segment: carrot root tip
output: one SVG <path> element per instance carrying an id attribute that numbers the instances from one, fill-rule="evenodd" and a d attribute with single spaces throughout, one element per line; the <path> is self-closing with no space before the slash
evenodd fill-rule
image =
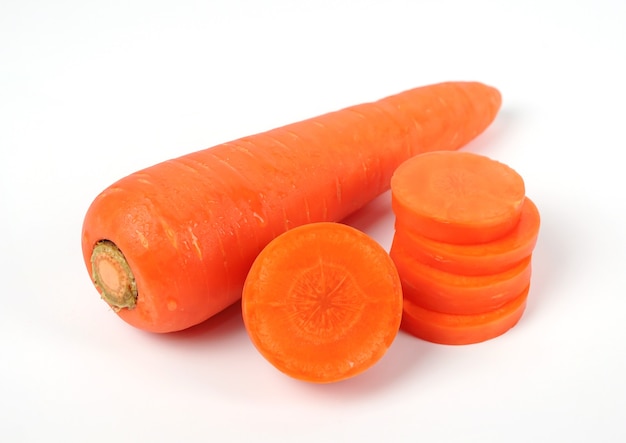
<path id="1" fill-rule="evenodd" d="M 124 308 L 131 309 L 135 307 L 137 299 L 137 292 L 135 279 L 131 270 L 122 252 L 113 242 L 106 240 L 102 240 L 96 244 L 93 250 L 91 258 L 92 272 L 92 278 L 102 297 L 116 312 Z"/>

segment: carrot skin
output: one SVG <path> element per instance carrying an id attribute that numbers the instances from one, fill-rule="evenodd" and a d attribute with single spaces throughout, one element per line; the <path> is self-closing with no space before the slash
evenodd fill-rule
<path id="1" fill-rule="evenodd" d="M 84 258 L 90 277 L 94 280 L 91 262 L 94 247 L 105 239 L 119 248 L 131 269 L 137 292 L 136 306 L 117 310 L 117 314 L 130 325 L 152 332 L 170 332 L 184 329 L 202 322 L 239 299 L 246 275 L 255 257 L 268 242 L 285 230 L 315 221 L 339 221 L 388 189 L 392 173 L 399 164 L 416 154 L 433 150 L 457 150 L 483 132 L 494 119 L 501 105 L 501 94 L 494 88 L 475 82 L 448 82 L 414 89 L 373 103 L 359 105 L 196 152 L 152 166 L 120 179 L 97 196 L 85 215 L 81 240 Z"/>

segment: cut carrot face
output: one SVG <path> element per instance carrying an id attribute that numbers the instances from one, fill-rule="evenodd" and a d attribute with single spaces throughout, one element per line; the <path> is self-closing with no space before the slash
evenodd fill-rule
<path id="1" fill-rule="evenodd" d="M 391 248 L 390 255 L 396 265 L 403 284 L 405 298 L 422 307 L 439 312 L 455 314 L 474 314 L 492 310 L 497 308 L 519 295 L 530 283 L 531 275 L 531 256 L 527 257 L 517 264 L 509 269 L 500 273 L 487 275 L 469 276 L 445 272 L 419 262 L 408 252 L 394 240 Z"/>
<path id="2" fill-rule="evenodd" d="M 537 241 L 540 225 L 540 215 L 536 205 L 526 196 L 522 209 L 519 222 L 510 233 L 490 242 L 465 245 L 432 240 L 417 234 L 409 227 L 397 219 L 394 242 L 401 245 L 417 260 L 432 267 L 443 271 L 465 275 L 484 275 L 502 272 L 510 268 L 532 254 Z"/>
<path id="3" fill-rule="evenodd" d="M 431 152 L 416 156 L 406 161 L 396 169 L 391 180 L 392 206 L 397 218 L 417 233 L 433 240 L 459 244 L 485 243 L 501 237 L 513 230 L 519 221 L 525 196 L 525 186 L 522 177 L 510 167 L 484 156 L 467 152 Z"/>
<path id="4" fill-rule="evenodd" d="M 525 311 L 528 292 L 529 288 L 526 288 L 523 293 L 499 308 L 489 312 L 471 315 L 460 315 L 440 313 L 423 308 L 408 300 L 404 300 L 403 315 L 401 330 L 421 339 L 435 343 L 449 345 L 464 345 L 482 342 L 495 338 L 505 333 L 517 324 Z"/>
<path id="5" fill-rule="evenodd" d="M 253 344 L 268 361 L 283 373 L 300 380 L 319 383 L 335 382 L 358 375 L 376 363 L 385 353 L 398 333 L 402 315 L 402 288 L 397 271 L 387 252 L 370 237 L 354 228 L 338 223 L 322 222 L 304 225 L 285 232 L 269 243 L 256 258 L 245 281 L 242 299 L 242 311 L 245 326 Z"/>
<path id="6" fill-rule="evenodd" d="M 138 171 L 115 182 L 96 197 L 85 215 L 81 240 L 84 261 L 91 278 L 101 296 L 125 322 L 140 329 L 160 333 L 182 330 L 204 321 L 241 298 L 244 281 L 254 259 L 273 238 L 295 227 L 310 223 L 340 221 L 388 189 L 393 171 L 408 158 L 427 151 L 459 149 L 484 131 L 494 119 L 501 105 L 501 96 L 497 89 L 477 82 L 447 82 L 413 89 L 370 103 L 365 103 L 188 154 Z"/>

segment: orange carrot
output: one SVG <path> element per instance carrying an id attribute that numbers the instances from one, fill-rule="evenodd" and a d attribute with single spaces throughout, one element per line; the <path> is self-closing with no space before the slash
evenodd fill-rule
<path id="1" fill-rule="evenodd" d="M 526 257 L 530 256 L 537 242 L 540 225 L 540 215 L 536 206 L 530 198 L 526 197 L 522 209 L 519 222 L 511 232 L 491 242 L 472 244 L 454 244 L 432 240 L 415 233 L 406 223 L 397 220 L 394 242 L 400 244 L 409 251 L 413 258 L 427 265 L 442 271 L 464 275 L 485 275 L 503 272 L 521 261 Z"/>
<path id="2" fill-rule="evenodd" d="M 467 244 L 488 242 L 496 239 L 511 231 L 519 221 L 525 194 L 525 186 L 522 177 L 508 166 L 484 156 L 467 152 L 430 152 L 411 158 L 398 167 L 391 180 L 392 206 L 398 220 L 406 220 L 406 224 L 411 226 L 414 231 L 427 238 L 450 243 Z"/>
<path id="3" fill-rule="evenodd" d="M 423 308 L 405 299 L 404 302 L 401 329 L 409 334 L 430 342 L 449 345 L 463 345 L 477 343 L 489 340 L 502 335 L 517 324 L 525 311 L 528 292 L 529 288 L 526 288 L 523 293 L 499 308 L 485 313 L 469 315 L 460 315 L 440 313 Z"/>
<path id="4" fill-rule="evenodd" d="M 454 314 L 476 314 L 496 309 L 517 296 L 530 284 L 531 274 L 531 256 L 526 257 L 516 265 L 511 268 L 496 274 L 469 276 L 445 272 L 424 264 L 417 260 L 394 238 L 390 252 L 392 258 L 398 269 L 404 287 L 404 297 L 419 306 L 438 312 Z"/>
<path id="5" fill-rule="evenodd" d="M 320 383 L 336 382 L 360 374 L 382 358 L 398 333 L 402 315 L 402 288 L 395 266 L 386 251 L 374 240 L 356 229 L 340 223 L 320 222 L 298 227 L 281 234 L 269 243 L 256 258 L 245 281 L 242 300 L 242 312 L 245 326 L 254 345 L 269 362 L 282 372 L 296 379 Z"/>
<path id="6" fill-rule="evenodd" d="M 502 98 L 496 89 L 476 82 L 449 82 L 414 89 L 372 103 L 355 106 L 220 145 L 158 164 L 125 177 L 104 190 L 89 207 L 83 224 L 82 247 L 87 268 L 102 297 L 129 324 L 148 331 L 165 332 L 180 330 L 200 323 L 239 299 L 247 272 L 261 249 L 281 233 L 297 226 L 317 221 L 339 221 L 389 188 L 392 172 L 405 160 L 419 153 L 434 150 L 454 150 L 463 146 L 487 128 L 499 110 Z"/>
<path id="7" fill-rule="evenodd" d="M 524 180 L 510 167 L 480 155 L 460 152 L 424 153 L 408 160 L 397 169 L 391 178 L 392 206 L 396 216 L 396 228 L 390 253 L 401 278 L 404 300 L 402 329 L 420 338 L 437 343 L 458 345 L 481 342 L 499 336 L 515 325 L 523 315 L 530 285 L 532 254 L 539 228 L 539 215 L 532 201 L 526 198 Z"/>

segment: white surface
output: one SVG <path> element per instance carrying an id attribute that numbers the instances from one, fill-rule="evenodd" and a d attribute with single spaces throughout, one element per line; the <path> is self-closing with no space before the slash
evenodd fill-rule
<path id="1" fill-rule="evenodd" d="M 624 162 L 626 107 L 626 5 L 623 1 L 335 1 L 116 1 L 112 2 L 5 0 L 0 5 L 0 203 L 2 302 L 0 306 L 0 441 L 129 442 L 233 441 L 312 442 L 324 441 L 523 442 L 533 441 L 626 442 L 626 211 Z M 540 208 L 544 222 L 534 258 L 533 284 L 527 311 L 518 326 L 500 338 L 477 345 L 458 347 L 437 346 L 400 334 L 387 355 L 370 371 L 344 383 L 319 386 L 300 383 L 278 373 L 251 347 L 236 306 L 200 326 L 177 335 L 151 335 L 127 326 L 100 301 L 88 278 L 80 253 L 80 229 L 85 210 L 96 194 L 121 176 L 162 160 L 338 108 L 442 80 L 478 80 L 497 86 L 505 97 L 502 112 L 486 134 L 466 148 L 509 164 L 525 177 L 528 194 Z M 385 195 L 350 220 L 388 247 L 391 240 L 393 218 Z"/>

